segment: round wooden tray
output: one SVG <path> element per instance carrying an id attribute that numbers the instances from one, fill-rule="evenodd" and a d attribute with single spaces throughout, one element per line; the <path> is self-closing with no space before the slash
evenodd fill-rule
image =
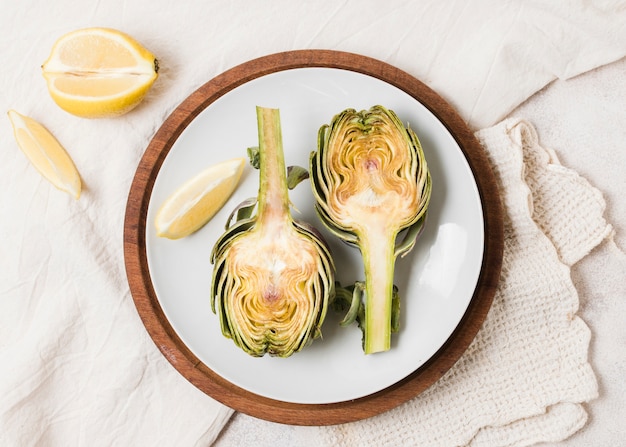
<path id="1" fill-rule="evenodd" d="M 138 166 L 128 198 L 124 227 L 124 244 L 125 264 L 131 292 L 138 312 L 149 334 L 168 361 L 191 383 L 213 398 L 234 409 L 256 417 L 276 422 L 298 425 L 326 425 L 343 423 L 371 417 L 393 408 L 417 395 L 435 382 L 454 364 L 467 348 L 480 328 L 490 308 L 500 275 L 503 245 L 503 220 L 500 200 L 494 176 L 482 148 L 470 130 L 449 104 L 428 87 L 408 74 L 386 63 L 367 57 L 350 53 L 325 50 L 300 50 L 280 53 L 259 58 L 230 69 L 200 87 L 175 109 L 154 136 Z M 146 225 L 148 205 L 155 180 L 162 164 L 175 141 L 196 116 L 216 100 L 235 88 L 249 81 L 271 73 L 303 67 L 323 67 L 350 70 L 379 79 L 400 89 L 423 104 L 442 122 L 461 148 L 474 174 L 483 207 L 485 239 L 483 260 L 477 286 L 466 312 L 455 330 L 439 351 L 424 364 L 406 378 L 383 390 L 355 400 L 324 404 L 304 404 L 279 401 L 252 393 L 227 381 L 200 361 L 180 339 L 164 315 L 153 287 L 146 252 Z"/>

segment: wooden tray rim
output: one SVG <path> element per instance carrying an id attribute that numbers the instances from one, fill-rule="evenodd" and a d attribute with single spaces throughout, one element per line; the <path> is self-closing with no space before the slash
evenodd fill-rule
<path id="1" fill-rule="evenodd" d="M 149 143 L 136 171 L 128 197 L 124 225 L 124 252 L 126 273 L 134 303 L 147 331 L 160 351 L 178 372 L 201 391 L 229 407 L 252 416 L 274 422 L 297 425 L 331 425 L 361 420 L 392 409 L 418 395 L 442 377 L 463 354 L 474 338 L 487 315 L 497 288 L 501 268 L 503 248 L 503 221 L 502 208 L 495 177 L 482 147 L 464 121 L 444 99 L 427 86 L 407 73 L 387 63 L 362 55 L 340 51 L 311 49 L 281 52 L 251 60 L 228 70 L 202 85 L 182 102 L 168 117 Z M 161 166 L 173 144 L 196 116 L 216 100 L 235 88 L 252 80 L 275 72 L 306 67 L 319 67 L 349 70 L 377 78 L 400 89 L 420 102 L 438 118 L 454 138 L 463 152 L 474 174 L 483 208 L 485 238 L 483 260 L 475 292 L 465 313 L 455 330 L 438 352 L 423 365 L 404 379 L 383 390 L 355 400 L 324 404 L 305 404 L 285 402 L 257 395 L 227 381 L 202 363 L 179 338 L 163 313 L 151 281 L 146 252 L 146 222 L 148 206 L 153 186 Z"/>

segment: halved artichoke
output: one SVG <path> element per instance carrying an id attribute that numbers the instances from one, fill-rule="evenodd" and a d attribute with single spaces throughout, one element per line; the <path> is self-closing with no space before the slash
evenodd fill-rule
<path id="1" fill-rule="evenodd" d="M 384 351 L 390 349 L 390 335 L 392 331 L 392 303 L 394 295 L 394 268 L 396 257 L 408 253 L 413 247 L 423 227 L 431 194 L 431 179 L 423 151 L 417 136 L 410 128 L 405 127 L 394 112 L 381 106 L 358 112 L 353 109 L 347 109 L 335 116 L 329 125 L 321 126 L 318 135 L 318 150 L 310 156 L 310 177 L 316 201 L 316 209 L 322 221 L 330 231 L 345 241 L 358 247 L 362 254 L 365 272 L 365 284 L 358 282 L 354 288 L 354 300 L 360 300 L 364 294 L 364 315 L 358 319 L 364 333 L 363 346 L 366 354 Z M 359 315 L 357 303 L 353 303 L 351 315 Z M 400 242 L 399 234 L 404 231 L 404 236 Z"/>
<path id="2" fill-rule="evenodd" d="M 280 357 L 287 357 L 300 350 L 318 337 L 330 300 L 334 293 L 334 265 L 328 248 L 319 234 L 309 225 L 294 220 L 291 214 L 282 141 L 279 110 L 257 107 L 257 116 L 259 140 L 260 186 L 254 215 L 254 201 L 246 201 L 237 213 L 237 221 L 231 226 L 227 222 L 227 230 L 216 243 L 212 251 L 211 262 L 215 264 L 212 281 L 212 308 L 219 318 L 223 334 L 250 355 L 259 357 L 267 354 Z"/>

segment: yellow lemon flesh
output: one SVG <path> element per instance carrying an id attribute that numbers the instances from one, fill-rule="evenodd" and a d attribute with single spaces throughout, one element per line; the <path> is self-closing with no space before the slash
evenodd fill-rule
<path id="1" fill-rule="evenodd" d="M 76 199 L 80 198 L 81 188 L 81 180 L 73 161 L 55 137 L 42 125 L 33 119 L 20 114 L 13 110 L 9 110 L 8 115 L 13 127 L 15 138 L 20 148 L 39 172 L 57 188 L 70 194 Z"/>
<path id="2" fill-rule="evenodd" d="M 130 111 L 140 103 L 158 76 L 158 62 L 153 54 L 142 46 L 130 36 L 116 30 L 105 28 L 86 28 L 69 33 L 59 38 L 52 48 L 50 55 L 42 67 L 50 95 L 61 108 L 72 114 L 87 118 L 99 118 L 119 116 Z"/>
<path id="3" fill-rule="evenodd" d="M 245 165 L 245 158 L 235 158 L 212 166 L 196 175 L 183 184 L 170 196 L 164 202 L 159 209 L 155 218 L 155 224 L 157 236 L 172 239 L 178 239 L 190 235 L 205 225 L 225 203 L 237 187 Z"/>

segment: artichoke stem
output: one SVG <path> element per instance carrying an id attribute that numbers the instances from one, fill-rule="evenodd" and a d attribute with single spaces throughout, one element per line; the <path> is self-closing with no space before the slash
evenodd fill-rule
<path id="1" fill-rule="evenodd" d="M 288 190 L 287 185 L 280 120 L 279 109 L 257 107 L 257 117 L 260 159 L 260 178 L 258 212 L 259 220 L 258 224 L 262 228 L 265 224 L 281 222 L 283 218 L 290 219 Z"/>
<path id="2" fill-rule="evenodd" d="M 364 338 L 363 348 L 366 354 L 386 351 L 390 349 L 394 265 L 395 261 L 394 248 L 395 238 L 386 237 L 384 232 L 370 229 L 360 238 L 362 242 L 362 251 L 365 273 L 365 322 L 363 326 Z"/>

